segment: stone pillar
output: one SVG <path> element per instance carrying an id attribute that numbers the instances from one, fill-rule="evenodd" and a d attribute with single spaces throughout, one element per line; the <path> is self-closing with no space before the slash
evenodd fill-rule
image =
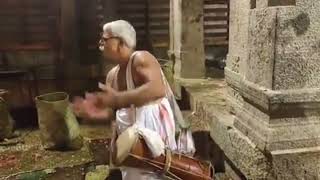
<path id="1" fill-rule="evenodd" d="M 203 78 L 205 75 L 205 62 L 204 41 L 203 18 L 203 1 L 195 0 L 170 0 L 170 45 L 169 56 L 172 61 L 174 61 L 174 75 L 176 79 L 183 78 Z"/>
<path id="2" fill-rule="evenodd" d="M 320 1 L 308 0 L 284 0 L 280 1 L 266 0 L 256 0 L 252 6 L 253 0 L 232 0 L 231 4 L 230 27 L 230 47 L 225 73 L 229 88 L 228 99 L 236 118 L 234 124 L 240 134 L 248 137 L 251 142 L 263 152 L 271 164 L 268 175 L 274 179 L 318 179 L 320 175 L 320 168 L 319 164 L 320 156 L 320 77 L 319 73 L 320 69 Z"/>

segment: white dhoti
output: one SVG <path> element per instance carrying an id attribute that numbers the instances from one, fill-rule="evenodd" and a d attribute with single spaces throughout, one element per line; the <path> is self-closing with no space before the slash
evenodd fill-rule
<path id="1" fill-rule="evenodd" d="M 158 133 L 161 137 L 165 144 L 167 148 L 173 151 L 177 149 L 177 146 L 175 138 L 175 124 L 172 111 L 171 110 L 170 105 L 167 99 L 163 98 L 159 103 L 155 104 L 151 104 L 136 108 L 136 122 L 138 127 L 148 129 Z M 122 167 L 123 177 L 124 180 L 135 179 L 161 179 L 161 177 L 155 173 L 146 171 L 141 169 Z M 126 109 L 121 109 L 117 111 L 116 116 L 116 121 L 118 134 L 120 134 L 134 123 L 131 118 L 134 114 L 131 108 L 124 108 Z"/>

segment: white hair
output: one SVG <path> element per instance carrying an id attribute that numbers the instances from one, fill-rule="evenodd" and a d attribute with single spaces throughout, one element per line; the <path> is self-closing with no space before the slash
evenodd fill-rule
<path id="1" fill-rule="evenodd" d="M 123 20 L 116 20 L 118 21 L 114 21 L 104 24 L 103 28 L 103 32 L 111 33 L 111 35 L 121 38 L 128 47 L 134 49 L 136 46 L 136 32 L 132 25 L 128 22 Z"/>

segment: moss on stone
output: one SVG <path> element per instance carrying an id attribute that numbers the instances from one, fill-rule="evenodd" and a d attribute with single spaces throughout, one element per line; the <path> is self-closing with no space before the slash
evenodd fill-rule
<path id="1" fill-rule="evenodd" d="M 85 180 L 104 180 L 108 177 L 109 173 L 109 168 L 110 167 L 106 166 L 101 165 L 103 166 L 97 166 L 95 170 L 92 171 L 87 173 L 85 177 Z"/>
<path id="2" fill-rule="evenodd" d="M 45 169 L 51 169 L 67 167 L 71 167 L 84 164 L 87 164 L 94 161 L 94 157 L 89 146 L 90 140 L 95 139 L 108 138 L 111 134 L 111 130 L 106 126 L 81 126 L 81 133 L 85 140 L 84 145 L 81 149 L 73 151 L 52 151 L 46 150 L 41 146 L 40 137 L 40 130 L 23 130 L 20 137 L 18 138 L 20 143 L 13 146 L 0 146 L 0 178 L 8 176 L 25 172 L 30 172 L 39 171 Z M 25 178 L 33 178 L 42 177 L 44 174 L 40 172 L 34 174 L 26 175 Z M 6 163 L 6 159 L 10 159 L 10 163 Z M 2 158 L 4 163 L 1 163 Z"/>

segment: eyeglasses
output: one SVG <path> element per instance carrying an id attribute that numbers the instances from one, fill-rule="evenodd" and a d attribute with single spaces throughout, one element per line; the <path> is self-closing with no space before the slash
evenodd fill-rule
<path id="1" fill-rule="evenodd" d="M 105 43 L 109 40 L 113 38 L 119 38 L 115 36 L 105 37 L 103 35 L 103 33 L 101 33 L 99 43 Z"/>
<path id="2" fill-rule="evenodd" d="M 108 41 L 109 39 L 116 38 L 112 36 L 110 37 L 105 37 L 101 36 L 100 40 L 104 42 L 104 43 Z"/>

